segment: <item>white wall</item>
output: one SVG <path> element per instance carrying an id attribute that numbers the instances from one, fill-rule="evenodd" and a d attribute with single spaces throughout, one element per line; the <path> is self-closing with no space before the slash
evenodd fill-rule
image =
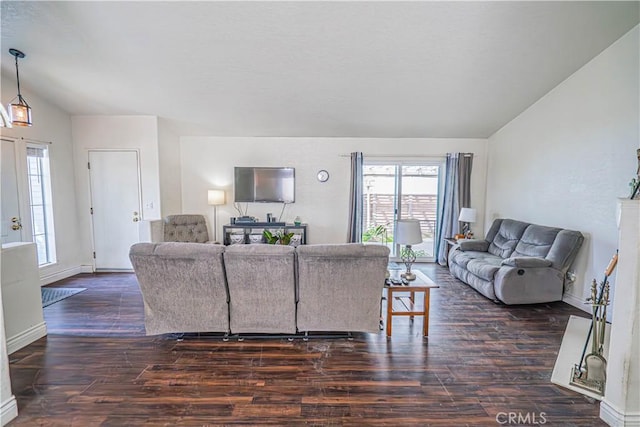
<path id="1" fill-rule="evenodd" d="M 45 100 L 21 87 L 21 92 L 32 108 L 33 125 L 29 127 L 2 128 L 2 135 L 53 142 L 49 147 L 51 171 L 54 224 L 57 262 L 53 265 L 41 268 L 39 273 L 45 284 L 80 272 L 80 251 L 77 243 L 79 238 L 74 168 L 73 148 L 71 132 L 71 119 L 69 114 Z M 15 77 L 2 75 L 2 100 L 8 100 L 16 95 Z"/>
<path id="2" fill-rule="evenodd" d="M 73 116 L 71 119 L 75 161 L 76 187 L 79 217 L 78 226 L 80 233 L 82 264 L 93 265 L 92 254 L 91 219 L 89 212 L 90 204 L 89 177 L 87 166 L 89 149 L 139 149 L 140 159 L 142 210 L 142 215 L 145 220 L 159 219 L 161 214 L 158 148 L 158 133 L 157 118 L 153 116 Z"/>
<path id="3" fill-rule="evenodd" d="M 486 163 L 486 139 L 405 139 L 383 138 L 320 138 L 206 137 L 182 137 L 180 146 L 182 181 L 182 213 L 201 213 L 207 215 L 213 225 L 213 208 L 207 205 L 207 189 L 223 189 L 227 191 L 227 205 L 218 207 L 218 239 L 221 240 L 221 226 L 229 222 L 229 218 L 240 216 L 233 206 L 233 182 L 234 166 L 286 166 L 295 168 L 296 178 L 296 202 L 288 205 L 282 219 L 290 223 L 298 215 L 309 227 L 309 243 L 330 243 L 345 242 L 347 238 L 349 201 L 350 164 L 349 152 L 362 151 L 365 156 L 384 156 L 406 158 L 422 157 L 426 158 L 443 157 L 448 152 L 474 152 L 472 180 L 472 206 L 477 208 L 481 214 L 484 210 Z M 279 215 L 283 204 L 254 203 L 249 205 L 249 214 L 264 220 L 267 212 Z M 319 169 L 326 169 L 331 175 L 326 183 L 317 182 L 316 175 Z M 481 226 L 483 218 L 479 218 L 478 227 L 474 227 L 475 233 L 482 233 Z"/>
<path id="4" fill-rule="evenodd" d="M 639 50 L 639 29 L 636 27 L 496 133 L 489 138 L 486 214 L 487 223 L 496 217 L 507 217 L 540 224 L 574 229 L 585 233 L 586 239 L 573 268 L 578 273 L 576 283 L 566 291 L 565 300 L 581 308 L 592 279 L 602 280 L 604 270 L 617 247 L 616 206 L 618 196 L 629 196 L 628 184 L 637 171 L 636 150 L 639 145 Z"/>
<path id="5" fill-rule="evenodd" d="M 160 186 L 161 203 L 162 207 L 161 214 L 162 217 L 169 215 L 181 213 L 182 196 L 181 191 L 180 152 L 180 139 L 179 132 L 169 120 L 162 118 L 158 118 L 158 138 L 159 160 Z"/>

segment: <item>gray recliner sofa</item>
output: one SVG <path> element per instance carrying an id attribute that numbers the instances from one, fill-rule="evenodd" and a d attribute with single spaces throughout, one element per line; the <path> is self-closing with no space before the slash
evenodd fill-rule
<path id="1" fill-rule="evenodd" d="M 581 232 L 544 226 L 508 219 L 496 219 L 487 233 L 485 239 L 462 240 L 452 248 L 449 254 L 449 268 L 451 274 L 490 299 L 508 304 L 526 304 L 559 301 L 563 296 L 566 273 L 576 256 L 584 238 Z"/>
<path id="2" fill-rule="evenodd" d="M 205 245 L 193 243 L 168 242 L 159 244 L 149 243 L 137 243 L 130 249 L 130 259 L 134 268 L 143 297 L 145 317 L 145 327 L 147 335 L 167 333 L 198 332 L 229 332 L 228 294 L 223 261 L 224 247 L 219 245 Z"/>
<path id="3" fill-rule="evenodd" d="M 380 304 L 390 250 L 383 245 L 346 244 L 302 245 L 297 248 L 279 245 L 237 245 L 229 246 L 166 242 L 162 243 L 137 243 L 130 248 L 130 258 L 139 282 L 145 306 L 145 324 L 147 335 L 182 332 L 275 333 L 292 334 L 298 332 L 377 332 L 379 326 Z"/>
<path id="4" fill-rule="evenodd" d="M 229 295 L 230 330 L 234 333 L 296 333 L 295 260 L 295 250 L 293 246 L 281 245 L 252 244 L 250 245 L 233 245 L 225 248 L 224 257 Z"/>
<path id="5" fill-rule="evenodd" d="M 326 331 L 342 331 L 379 332 L 379 324 L 381 293 L 388 264 L 389 248 L 380 245 L 346 244 L 302 245 L 297 247 L 298 271 L 297 327 L 300 332 Z"/>

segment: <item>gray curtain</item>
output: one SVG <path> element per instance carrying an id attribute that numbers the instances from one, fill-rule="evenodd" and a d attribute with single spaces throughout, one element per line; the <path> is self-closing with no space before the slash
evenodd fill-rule
<path id="1" fill-rule="evenodd" d="M 347 241 L 352 243 L 361 242 L 362 238 L 363 204 L 363 154 L 360 152 L 353 152 L 351 155 L 351 176 L 350 199 L 350 204 L 348 237 Z"/>
<path id="2" fill-rule="evenodd" d="M 442 265 L 446 265 L 448 252 L 447 252 L 448 247 L 444 241 L 444 238 L 449 238 L 460 232 L 460 224 L 458 221 L 459 212 L 462 207 L 470 207 L 470 182 L 473 159 L 473 153 L 448 153 L 446 158 L 444 191 L 443 202 L 439 213 L 437 230 L 436 231 L 436 261 Z"/>
<path id="3" fill-rule="evenodd" d="M 460 153 L 459 156 L 458 185 L 459 192 L 458 196 L 459 208 L 470 208 L 471 194 L 471 174 L 473 159 L 473 153 Z"/>

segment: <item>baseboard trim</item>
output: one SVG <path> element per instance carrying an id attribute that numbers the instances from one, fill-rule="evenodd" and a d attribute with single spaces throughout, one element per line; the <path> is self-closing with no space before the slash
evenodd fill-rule
<path id="1" fill-rule="evenodd" d="M 625 414 L 613 405 L 606 401 L 606 397 L 601 401 L 600 408 L 600 418 L 611 427 L 621 427 L 640 426 L 640 412 L 629 413 Z"/>
<path id="2" fill-rule="evenodd" d="M 41 287 L 52 283 L 81 273 L 82 267 L 80 266 L 77 266 L 63 270 L 54 273 L 43 276 L 40 280 L 41 282 Z"/>
<path id="3" fill-rule="evenodd" d="M 585 300 L 575 296 L 575 295 L 565 293 L 563 296 L 562 301 L 581 310 L 585 312 L 590 313 L 590 311 L 591 305 L 585 304 Z"/>
<path id="4" fill-rule="evenodd" d="M 30 328 L 22 332 L 7 339 L 7 354 L 11 354 L 16 351 L 22 348 L 47 335 L 47 330 L 45 321 L 41 323 Z"/>
<path id="5" fill-rule="evenodd" d="M 12 420 L 17 417 L 18 413 L 18 409 L 17 402 L 14 395 L 10 395 L 12 396 L 1 404 L 0 411 L 0 425 L 4 426 Z"/>
<path id="6" fill-rule="evenodd" d="M 93 266 L 94 265 L 82 265 L 80 266 L 81 270 L 81 273 L 93 273 L 95 272 Z"/>

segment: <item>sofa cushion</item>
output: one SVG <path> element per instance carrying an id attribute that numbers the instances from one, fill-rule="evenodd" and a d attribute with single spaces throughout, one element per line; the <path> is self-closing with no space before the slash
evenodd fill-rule
<path id="1" fill-rule="evenodd" d="M 527 227 L 516 246 L 514 252 L 509 256 L 522 256 L 539 257 L 544 258 L 548 253 L 560 229 L 532 224 Z"/>
<path id="2" fill-rule="evenodd" d="M 462 240 L 458 242 L 459 247 L 461 251 L 477 251 L 486 252 L 489 246 L 489 242 L 483 239 L 472 239 L 468 240 Z"/>
<path id="3" fill-rule="evenodd" d="M 451 254 L 450 262 L 454 263 L 462 267 L 466 267 L 470 261 L 475 260 L 495 259 L 495 261 L 490 261 L 491 264 L 499 264 L 502 259 L 501 258 L 487 252 L 473 251 L 453 251 Z"/>
<path id="4" fill-rule="evenodd" d="M 529 224 L 523 222 L 506 219 L 501 221 L 500 227 L 490 243 L 488 250 L 488 252 L 501 258 L 506 258 L 510 257 L 523 234 Z"/>
<path id="5" fill-rule="evenodd" d="M 469 272 L 478 277 L 484 280 L 492 281 L 496 272 L 500 269 L 502 260 L 497 257 L 483 257 L 485 258 L 470 260 L 466 267 Z"/>
<path id="6" fill-rule="evenodd" d="M 501 265 L 505 265 L 514 267 L 529 268 L 550 267 L 553 263 L 551 261 L 544 258 L 536 257 L 511 257 L 502 261 Z"/>

